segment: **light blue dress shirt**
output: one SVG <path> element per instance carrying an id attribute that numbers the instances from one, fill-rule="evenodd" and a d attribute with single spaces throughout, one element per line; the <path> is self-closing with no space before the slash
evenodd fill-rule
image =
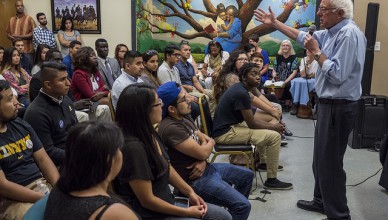
<path id="1" fill-rule="evenodd" d="M 366 39 L 364 35 L 351 19 L 345 19 L 340 22 L 331 28 L 314 32 L 313 36 L 318 42 L 322 52 L 328 59 L 324 61 L 322 67 L 319 67 L 316 76 L 316 84 L 315 89 L 319 98 L 357 100 L 360 98 L 362 90 L 361 86 L 361 82 L 364 66 L 366 47 Z M 302 46 L 307 32 L 300 31 L 296 41 Z"/>
<path id="2" fill-rule="evenodd" d="M 142 83 L 143 81 L 140 77 L 136 78 L 130 75 L 124 71 L 122 71 L 122 73 L 115 81 L 112 88 L 111 93 L 112 104 L 115 110 L 116 108 L 117 102 L 122 91 L 129 85 L 136 83 Z"/>

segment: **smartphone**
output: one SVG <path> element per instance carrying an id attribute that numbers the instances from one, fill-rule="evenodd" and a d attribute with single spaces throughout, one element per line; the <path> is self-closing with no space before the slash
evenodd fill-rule
<path id="1" fill-rule="evenodd" d="M 174 200 L 175 204 L 174 202 L 174 205 L 179 207 L 188 208 L 190 206 L 189 203 L 189 199 L 185 197 L 175 197 Z"/>
<path id="2" fill-rule="evenodd" d="M 99 105 L 99 101 L 95 101 L 97 102 L 93 102 L 92 106 L 90 107 L 90 111 L 93 112 L 96 110 L 98 105 Z"/>

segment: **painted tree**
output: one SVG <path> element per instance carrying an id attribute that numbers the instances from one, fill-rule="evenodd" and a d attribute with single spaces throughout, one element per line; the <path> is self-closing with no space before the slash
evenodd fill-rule
<path id="1" fill-rule="evenodd" d="M 203 27 L 198 21 L 193 18 L 192 14 L 198 14 L 216 21 L 217 17 L 216 8 L 210 0 L 203 0 L 203 4 L 206 10 L 206 11 L 197 10 L 191 7 L 191 0 L 174 0 L 170 1 L 162 0 L 157 0 L 160 4 L 158 8 L 165 9 L 160 13 L 156 13 L 150 10 L 151 6 L 142 4 L 141 0 L 137 0 L 138 8 L 137 18 L 143 20 L 142 26 L 140 32 L 150 31 L 155 34 L 162 33 L 170 33 L 173 38 L 176 35 L 186 39 L 193 39 L 199 37 L 212 38 L 209 34 L 203 31 Z M 252 29 L 245 31 L 254 14 L 254 9 L 258 8 L 262 1 L 263 0 L 246 0 L 244 4 L 242 0 L 236 0 L 237 6 L 239 10 L 238 18 L 242 21 L 243 44 L 247 41 L 248 36 L 254 33 L 260 36 L 268 34 L 276 30 L 265 24 L 261 24 Z M 282 0 L 283 12 L 276 18 L 283 23 L 287 21 L 290 15 L 293 10 L 305 10 L 310 4 L 315 5 L 315 0 L 305 0 L 301 1 L 297 0 Z M 178 31 L 178 24 L 170 25 L 167 22 L 163 27 L 157 24 L 151 19 L 151 15 L 159 21 L 166 21 L 167 18 L 172 17 L 176 17 L 180 18 L 189 24 L 197 32 L 192 34 L 186 34 Z M 309 26 L 313 21 L 306 21 L 304 22 L 300 21 L 293 21 L 293 26 L 297 28 Z"/>

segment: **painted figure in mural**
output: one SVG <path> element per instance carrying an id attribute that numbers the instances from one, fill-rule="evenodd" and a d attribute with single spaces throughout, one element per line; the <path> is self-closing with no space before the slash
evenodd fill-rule
<path id="1" fill-rule="evenodd" d="M 211 34 L 212 37 L 216 37 L 214 40 L 220 43 L 224 49 L 226 51 L 230 53 L 232 52 L 240 46 L 242 39 L 242 32 L 241 21 L 237 16 L 239 12 L 237 8 L 233 5 L 229 5 L 226 9 L 226 18 L 225 25 L 227 25 L 231 23 L 230 29 L 224 32 L 220 33 L 216 32 Z"/>

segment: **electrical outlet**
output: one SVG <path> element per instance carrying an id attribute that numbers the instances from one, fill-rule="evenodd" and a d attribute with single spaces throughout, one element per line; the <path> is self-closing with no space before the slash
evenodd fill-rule
<path id="1" fill-rule="evenodd" d="M 380 42 L 376 42 L 374 47 L 374 51 L 380 51 L 381 42 L 380 44 Z"/>

